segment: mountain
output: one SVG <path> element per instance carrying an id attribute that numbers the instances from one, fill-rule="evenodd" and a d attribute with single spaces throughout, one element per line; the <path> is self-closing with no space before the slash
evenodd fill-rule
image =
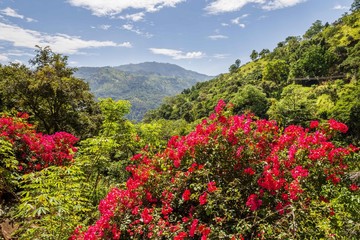
<path id="1" fill-rule="evenodd" d="M 187 70 L 177 65 L 168 63 L 148 62 L 143 62 L 145 63 L 123 65 L 115 67 L 114 68 L 121 71 L 133 73 L 157 74 L 164 76 L 183 78 L 190 79 L 196 79 L 200 81 L 203 81 L 209 79 L 209 76 L 202 74 L 189 70 Z"/>
<path id="2" fill-rule="evenodd" d="M 163 98 L 177 94 L 199 82 L 205 81 L 211 79 L 212 77 L 192 71 L 183 68 L 174 64 L 153 62 L 146 62 L 144 63 L 123 65 L 114 67 L 80 67 L 75 74 L 76 77 L 84 79 L 89 85 L 96 98 L 108 98 L 129 100 L 132 105 L 131 113 L 128 117 L 132 120 L 138 121 L 142 119 L 143 115 L 148 111 L 157 107 L 161 104 Z"/>
<path id="3" fill-rule="evenodd" d="M 212 112 L 217 103 L 221 99 L 232 103 L 233 112 L 237 114 L 245 113 L 250 111 L 260 117 L 275 120 L 282 126 L 293 124 L 309 126 L 310 120 L 316 119 L 324 122 L 328 119 L 332 118 L 345 123 L 349 126 L 349 134 L 360 140 L 360 46 L 360 9 L 348 14 L 346 14 L 332 24 L 317 21 L 301 36 L 289 36 L 272 50 L 264 49 L 260 51 L 253 50 L 251 54 L 252 61 L 240 66 L 236 62 L 229 68 L 231 72 L 219 76 L 209 81 L 198 83 L 190 89 L 186 89 L 180 94 L 166 99 L 160 107 L 147 113 L 144 118 L 145 123 L 157 119 L 166 119 L 170 120 L 183 119 L 192 122 L 207 116 Z"/>

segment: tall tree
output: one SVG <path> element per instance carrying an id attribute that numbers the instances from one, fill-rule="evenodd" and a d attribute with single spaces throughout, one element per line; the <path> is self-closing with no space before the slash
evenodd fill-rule
<path id="1" fill-rule="evenodd" d="M 48 47 L 42 48 L 38 47 L 36 51 L 36 56 L 29 61 L 33 68 L 29 68 L 23 65 L 16 64 L 0 67 L 0 91 L 2 110 L 9 110 L 13 109 L 17 111 L 28 112 L 41 131 L 50 134 L 59 131 L 65 131 L 70 132 L 78 136 L 85 137 L 89 135 L 97 129 L 99 124 L 99 115 L 100 111 L 96 103 L 87 83 L 73 76 L 75 69 L 68 67 L 67 61 L 67 57 L 55 53 Z"/>
<path id="2" fill-rule="evenodd" d="M 258 58 L 259 55 L 257 51 L 255 50 L 253 50 L 250 56 L 251 60 L 254 61 Z"/>
<path id="3" fill-rule="evenodd" d="M 229 68 L 229 72 L 232 73 L 234 72 L 240 67 L 241 61 L 240 59 L 237 59 L 234 64 L 232 64 Z"/>
<path id="4" fill-rule="evenodd" d="M 324 27 L 324 26 L 320 20 L 316 20 L 312 25 L 305 33 L 303 36 L 305 39 L 309 39 L 311 38 L 321 31 Z"/>

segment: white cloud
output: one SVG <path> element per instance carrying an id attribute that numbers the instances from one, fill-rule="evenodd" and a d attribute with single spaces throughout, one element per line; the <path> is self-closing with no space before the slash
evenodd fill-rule
<path id="1" fill-rule="evenodd" d="M 293 6 L 300 3 L 307 1 L 305 0 L 270 0 L 272 1 L 267 1 L 266 4 L 265 4 L 261 7 L 266 10 L 272 10 L 284 8 Z"/>
<path id="2" fill-rule="evenodd" d="M 350 8 L 348 6 L 344 6 L 339 4 L 337 5 L 336 5 L 332 8 L 335 10 L 346 10 Z"/>
<path id="3" fill-rule="evenodd" d="M 153 37 L 153 35 L 149 33 L 141 31 L 140 29 L 136 29 L 132 24 L 124 24 L 123 26 L 122 24 L 122 29 L 130 31 L 142 36 L 146 36 L 144 37 L 149 38 Z"/>
<path id="4" fill-rule="evenodd" d="M 50 46 L 52 50 L 59 53 L 72 54 L 78 53 L 80 49 L 92 48 L 107 47 L 131 47 L 131 43 L 126 42 L 119 44 L 112 41 L 104 41 L 88 40 L 84 40 L 77 36 L 71 36 L 64 34 L 59 34 L 51 35 L 31 30 L 21 28 L 17 26 L 0 23 L 0 32 L 2 33 L 0 36 L 0 40 L 10 42 L 16 47 L 35 48 L 35 45 L 46 46 Z"/>
<path id="5" fill-rule="evenodd" d="M 225 23 L 221 23 L 221 25 L 225 27 L 229 26 L 229 24 Z"/>
<path id="6" fill-rule="evenodd" d="M 187 0 L 118 0 L 114 1 L 114 0 L 110 1 L 98 0 L 67 0 L 72 5 L 78 7 L 82 7 L 87 9 L 91 11 L 94 15 L 99 16 L 113 16 L 118 14 L 127 9 L 143 9 L 148 12 L 154 12 L 159 10 L 165 7 L 174 7 L 178 4 Z"/>
<path id="7" fill-rule="evenodd" d="M 24 19 L 24 16 L 17 13 L 16 10 L 13 9 L 9 7 L 6 8 L 1 10 L 0 12 L 5 15 L 11 17 L 17 18 Z"/>
<path id="8" fill-rule="evenodd" d="M 251 3 L 260 3 L 262 4 L 266 1 L 264 0 L 215 0 L 205 8 L 206 11 L 211 14 L 216 14 L 220 13 L 237 11 L 244 7 L 246 4 Z"/>
<path id="9" fill-rule="evenodd" d="M 227 39 L 228 37 L 229 36 L 222 35 L 218 34 L 220 35 L 212 35 L 207 37 L 210 38 L 212 40 Z"/>
<path id="10" fill-rule="evenodd" d="M 199 59 L 205 57 L 205 55 L 204 53 L 200 51 L 194 52 L 184 52 L 179 50 L 162 48 L 149 48 L 150 51 L 154 54 L 163 55 L 171 57 L 176 60 L 183 59 Z"/>
<path id="11" fill-rule="evenodd" d="M 100 25 L 99 28 L 103 30 L 107 30 L 112 26 L 110 25 Z"/>
<path id="12" fill-rule="evenodd" d="M 302 2 L 304 2 L 307 0 L 214 0 L 213 2 L 208 5 L 205 9 L 209 14 L 217 14 L 221 13 L 238 11 L 248 4 L 258 4 L 262 9 L 269 10 L 273 10 L 288 7 L 293 6 Z"/>
<path id="13" fill-rule="evenodd" d="M 122 47 L 131 48 L 132 46 L 133 45 L 129 42 L 124 42 L 122 43 L 117 45 L 117 46 Z"/>
<path id="14" fill-rule="evenodd" d="M 24 19 L 28 22 L 36 22 L 36 20 L 31 18 L 26 17 L 26 18 L 22 15 L 16 12 L 17 11 L 9 7 L 6 8 L 1 10 L 0 9 L 0 13 L 9 17 L 20 18 L 20 19 Z"/>
<path id="15" fill-rule="evenodd" d="M 9 60 L 8 56 L 4 54 L 0 54 L 0 62 L 8 62 Z"/>
<path id="16" fill-rule="evenodd" d="M 238 17 L 236 18 L 231 20 L 231 23 L 236 25 L 242 28 L 245 28 L 245 24 L 241 23 L 240 20 L 242 17 Z"/>
<path id="17" fill-rule="evenodd" d="M 37 20 L 30 18 L 26 17 L 28 18 L 25 18 L 27 22 L 37 22 Z"/>
<path id="18" fill-rule="evenodd" d="M 224 59 L 230 56 L 228 55 L 230 54 L 217 54 L 213 55 L 214 58 L 219 59 Z"/>
<path id="19" fill-rule="evenodd" d="M 130 20 L 134 22 L 137 22 L 143 20 L 143 19 L 145 15 L 143 12 L 139 12 L 139 13 L 132 14 L 128 14 L 124 16 L 121 16 L 120 19 Z"/>

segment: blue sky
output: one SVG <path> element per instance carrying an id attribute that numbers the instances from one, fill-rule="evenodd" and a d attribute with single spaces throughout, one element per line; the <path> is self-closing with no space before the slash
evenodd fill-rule
<path id="1" fill-rule="evenodd" d="M 331 23 L 348 11 L 353 0 L 15 0 L 0 0 L 0 63 L 19 62 L 26 64 L 34 55 L 35 45 L 49 46 L 56 52 L 69 56 L 69 63 L 73 66 L 112 66 L 149 61 L 166 62 L 173 63 L 188 69 L 211 75 L 227 72 L 229 67 L 238 58 L 244 63 L 249 61 L 249 55 L 253 49 L 260 51 L 266 47 L 271 50 L 288 36 L 300 36 L 317 20 Z"/>

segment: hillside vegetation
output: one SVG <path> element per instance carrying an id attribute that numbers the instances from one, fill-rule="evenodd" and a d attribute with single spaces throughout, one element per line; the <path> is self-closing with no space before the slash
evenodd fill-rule
<path id="1" fill-rule="evenodd" d="M 156 110 L 148 113 L 146 121 L 136 123 L 126 118 L 131 108 L 130 101 L 107 98 L 96 101 L 87 83 L 74 76 L 75 69 L 68 66 L 67 57 L 55 53 L 48 47 L 36 49 L 36 56 L 30 60 L 30 66 L 18 64 L 0 65 L 0 211 L 0 239 L 68 239 L 72 240 L 105 239 L 172 239 L 176 240 L 199 239 L 261 240 L 266 239 L 360 239 L 360 147 L 360 131 L 359 38 L 360 0 L 355 0 L 352 6 L 352 13 L 344 16 L 333 24 L 314 23 L 302 37 L 289 37 L 273 50 L 251 51 L 252 61 L 242 66 L 238 60 L 229 68 L 230 72 L 209 81 L 196 84 L 174 97 L 170 97 Z M 102 68 L 99 75 L 123 75 L 134 80 L 140 66 L 147 75 L 149 64 L 127 66 L 136 73 L 124 72 L 111 68 Z M 97 75 L 98 69 L 87 69 L 89 74 Z M 177 79 L 176 66 L 171 76 Z M 162 73 L 151 73 L 160 79 Z M 143 86 L 140 80 L 134 87 Z"/>
<path id="2" fill-rule="evenodd" d="M 258 51 L 254 50 L 251 54 L 252 61 L 239 67 L 230 66 L 230 73 L 223 74 L 210 81 L 199 83 L 190 88 L 185 90 L 177 96 L 166 98 L 161 106 L 157 109 L 146 114 L 145 121 L 150 121 L 154 119 L 184 119 L 190 122 L 206 117 L 213 109 L 219 98 L 233 104 L 234 113 L 239 114 L 250 111 L 258 116 L 277 120 L 283 127 L 292 124 L 298 124 L 307 125 L 310 119 L 325 119 L 334 118 L 350 125 L 352 134 L 359 134 L 359 125 L 357 120 L 359 116 L 360 89 L 358 81 L 360 74 L 360 14 L 358 10 L 350 14 L 344 16 L 332 24 L 323 24 L 319 21 L 314 22 L 302 37 L 298 36 L 289 36 L 283 41 L 278 43 L 277 47 L 272 51 L 265 49 Z"/>
<path id="3" fill-rule="evenodd" d="M 131 111 L 128 117 L 130 120 L 140 121 L 146 112 L 159 106 L 164 97 L 171 96 L 178 94 L 185 88 L 189 88 L 198 82 L 208 80 L 212 77 L 187 70 L 173 64 L 152 62 L 145 63 L 124 65 L 115 67 L 82 67 L 77 70 L 74 75 L 88 82 L 92 93 L 98 98 L 111 98 L 115 100 L 123 99 L 124 100 L 129 100 L 132 106 Z"/>

